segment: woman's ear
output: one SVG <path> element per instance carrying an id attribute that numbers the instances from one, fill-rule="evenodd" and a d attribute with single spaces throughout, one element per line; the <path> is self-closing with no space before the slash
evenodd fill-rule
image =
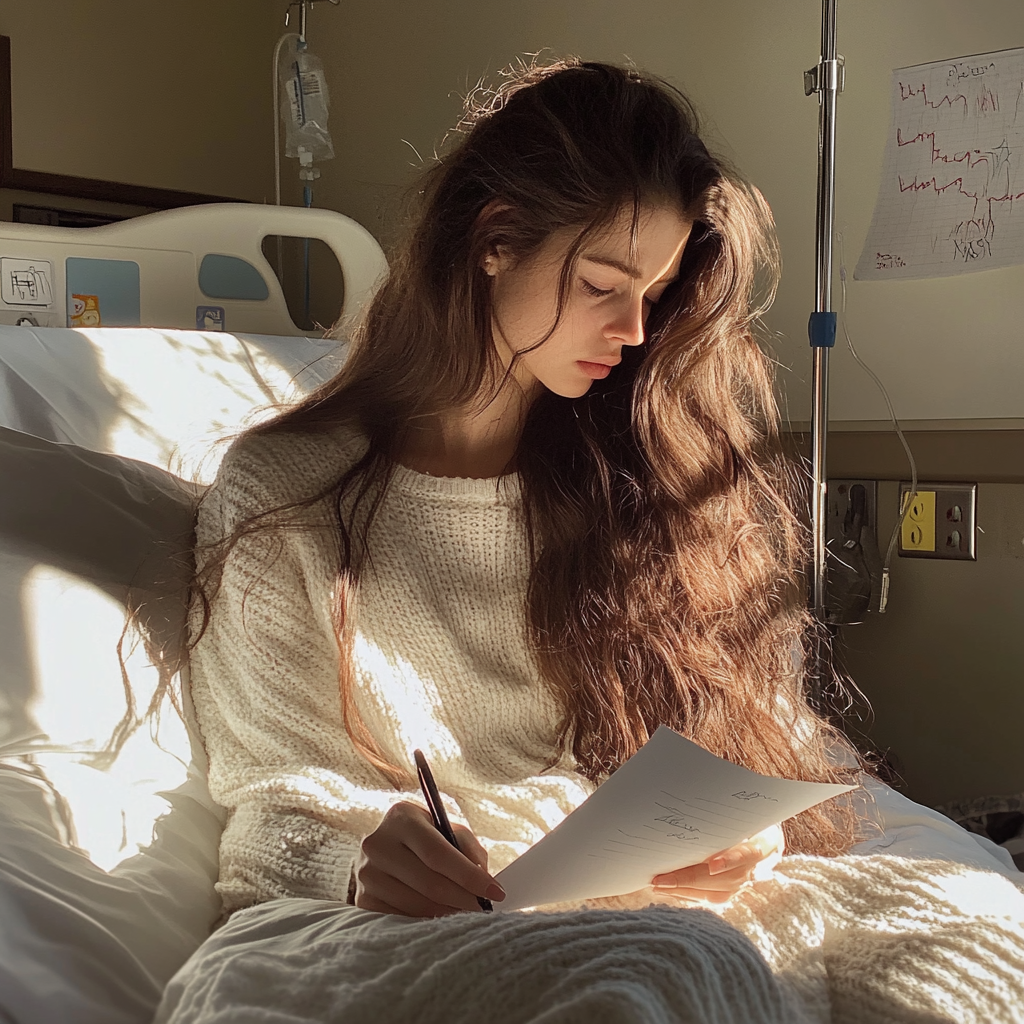
<path id="1" fill-rule="evenodd" d="M 485 205 L 477 216 L 475 224 L 475 229 L 492 235 L 499 234 L 497 230 L 501 222 L 513 207 L 505 201 L 496 198 L 491 200 Z M 495 241 L 481 260 L 480 265 L 486 274 L 492 277 L 509 268 L 513 262 L 506 247 Z"/>
<path id="2" fill-rule="evenodd" d="M 502 246 L 496 246 L 493 251 L 487 254 L 481 261 L 481 267 L 487 275 L 493 277 L 508 268 L 510 262 Z"/>

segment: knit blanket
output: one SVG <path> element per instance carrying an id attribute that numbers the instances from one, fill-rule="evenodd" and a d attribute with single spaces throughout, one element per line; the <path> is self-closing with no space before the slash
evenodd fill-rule
<path id="1" fill-rule="evenodd" d="M 623 900 L 584 910 L 496 915 L 465 914 L 438 920 L 414 920 L 378 915 L 323 900 L 280 900 L 240 912 L 206 942 L 169 984 L 153 1024 L 222 1024 L 233 1021 L 273 1024 L 620 1024 L 889 1024 L 1017 1024 L 1024 1021 L 1024 892 L 1005 876 L 952 863 L 876 855 L 833 858 L 786 857 L 770 880 L 754 883 L 721 912 L 659 904 L 631 907 Z"/>

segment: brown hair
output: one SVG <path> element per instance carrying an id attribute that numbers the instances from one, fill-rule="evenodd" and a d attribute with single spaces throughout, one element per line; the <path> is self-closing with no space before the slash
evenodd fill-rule
<path id="1" fill-rule="evenodd" d="M 500 366 L 491 334 L 490 282 L 481 260 L 500 246 L 516 260 L 528 260 L 557 228 L 577 230 L 559 277 L 559 317 L 585 242 L 632 208 L 634 239 L 642 205 L 668 204 L 695 221 L 678 277 L 652 310 L 644 346 L 624 349 L 622 365 L 576 400 L 545 392 L 529 409 L 512 466 L 520 476 L 533 565 L 525 611 L 540 669 L 563 708 L 559 740 L 588 778 L 598 781 L 632 755 L 661 723 L 674 728 L 722 757 L 763 773 L 811 781 L 847 781 L 861 765 L 837 729 L 808 706 L 803 691 L 799 655 L 812 629 L 803 593 L 806 532 L 794 511 L 800 500 L 794 472 L 781 453 L 770 362 L 755 338 L 756 319 L 774 295 L 779 266 L 771 213 L 760 194 L 707 152 L 690 102 L 668 84 L 635 70 L 573 60 L 516 69 L 495 91 L 474 93 L 458 130 L 462 140 L 428 170 L 419 185 L 419 216 L 364 318 L 343 371 L 307 399 L 249 434 L 318 431 L 349 423 L 369 440 L 365 456 L 326 490 L 296 504 L 331 499 L 342 541 L 335 614 L 341 655 L 340 687 L 347 730 L 364 756 L 398 787 L 408 780 L 386 759 L 355 711 L 347 609 L 359 576 L 360 544 L 417 417 L 451 410 L 512 383 Z M 833 800 L 786 823 L 790 850 L 830 854 L 847 849 L 857 832 L 853 811 Z M 220 545 L 213 566 L 239 537 L 262 526 L 250 519 Z M 197 587 L 208 620 L 210 565 Z M 858 763 L 839 769 L 829 751 L 838 748 Z"/>

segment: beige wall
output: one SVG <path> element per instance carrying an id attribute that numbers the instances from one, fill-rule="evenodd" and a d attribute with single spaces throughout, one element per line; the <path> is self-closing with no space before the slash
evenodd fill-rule
<path id="1" fill-rule="evenodd" d="M 11 37 L 13 76 L 13 158 L 18 168 L 234 197 L 260 202 L 273 195 L 272 133 L 270 60 L 284 5 L 267 0 L 176 0 L 172 3 L 131 0 L 38 0 L 26 3 L 0 3 L 0 33 Z"/>
<path id="2" fill-rule="evenodd" d="M 462 93 L 518 56 L 540 50 L 610 60 L 631 59 L 682 86 L 703 110 L 714 143 L 764 190 L 777 214 L 786 272 L 769 324 L 777 333 L 788 411 L 797 422 L 809 416 L 805 323 L 812 300 L 817 103 L 803 96 L 801 72 L 818 58 L 820 6 L 817 0 L 721 0 L 713 4 L 667 0 L 520 0 L 504 7 L 461 0 L 348 0 L 341 8 L 319 3 L 309 17 L 310 44 L 327 62 L 333 97 L 331 126 L 339 151 L 315 189 L 315 203 L 349 213 L 387 241 L 400 227 L 396 199 L 414 177 L 417 152 L 427 158 L 458 115 Z M 14 158 L 18 167 L 263 200 L 273 195 L 269 55 L 282 26 L 282 0 L 183 0 L 174 4 L 105 0 L 36 0 L 0 6 L 0 31 L 12 37 L 14 73 Z M 901 415 L 909 419 L 993 416 L 1024 419 L 1023 269 L 1019 267 L 936 281 L 851 284 L 849 321 L 863 356 L 884 376 Z M 978 0 L 968 15 L 961 0 L 842 0 L 839 5 L 839 45 L 847 60 L 847 90 L 839 99 L 837 226 L 846 233 L 848 260 L 855 261 L 870 221 L 888 120 L 888 73 L 893 66 L 1024 43 L 1024 5 L 1015 0 Z M 886 411 L 873 386 L 840 344 L 833 353 L 832 419 L 882 419 Z M 284 160 L 285 200 L 300 203 L 295 161 Z"/>

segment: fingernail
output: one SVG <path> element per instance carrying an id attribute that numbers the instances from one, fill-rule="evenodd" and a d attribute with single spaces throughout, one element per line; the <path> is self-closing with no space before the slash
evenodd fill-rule
<path id="1" fill-rule="evenodd" d="M 652 886 L 655 888 L 676 888 L 676 881 L 674 877 L 670 876 L 658 876 L 652 880 Z"/>
<path id="2" fill-rule="evenodd" d="M 486 897 L 495 901 L 503 901 L 506 897 L 506 893 L 498 883 L 494 882 L 488 886 L 485 892 Z"/>
<path id="3" fill-rule="evenodd" d="M 708 862 L 708 867 L 709 875 L 715 875 L 723 872 L 728 869 L 728 860 L 724 857 L 716 857 Z"/>

